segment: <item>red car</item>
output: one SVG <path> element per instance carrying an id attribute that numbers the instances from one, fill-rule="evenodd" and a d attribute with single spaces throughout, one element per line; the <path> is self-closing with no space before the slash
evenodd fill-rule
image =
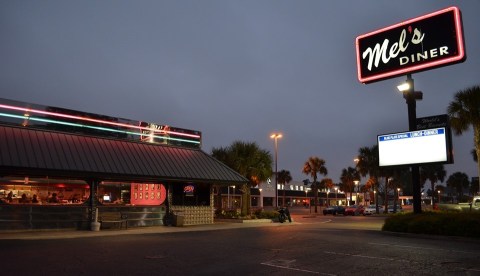
<path id="1" fill-rule="evenodd" d="M 352 206 L 348 206 L 345 210 L 344 216 L 351 215 L 353 216 L 358 215 L 362 215 L 364 213 L 364 209 L 363 205 L 350 205 Z"/>

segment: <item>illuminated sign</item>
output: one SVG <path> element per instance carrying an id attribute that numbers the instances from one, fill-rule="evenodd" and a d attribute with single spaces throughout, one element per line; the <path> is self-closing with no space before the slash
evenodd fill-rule
<path id="1" fill-rule="evenodd" d="M 194 196 L 194 192 L 195 188 L 194 185 L 189 184 L 189 185 L 184 186 L 184 192 L 186 196 Z"/>
<path id="2" fill-rule="evenodd" d="M 164 144 L 188 147 L 200 148 L 201 144 L 201 132 L 193 130 L 172 127 L 139 121 L 125 119 L 61 108 L 57 107 L 45 106 L 8 100 L 4 99 L 0 99 L 0 121 L 9 124 L 32 128 L 83 134 L 87 135 L 127 140 L 139 141 L 151 143 L 160 143 Z"/>
<path id="3" fill-rule="evenodd" d="M 166 189 L 163 184 L 145 183 L 131 183 L 131 196 L 130 203 L 134 205 L 153 205 L 157 206 L 163 204 L 166 199 Z"/>
<path id="4" fill-rule="evenodd" d="M 447 128 L 442 127 L 438 128 L 428 129 L 406 132 L 381 135 L 377 136 L 379 156 L 379 166 L 392 166 L 431 163 L 451 163 L 451 150 Z"/>
<path id="5" fill-rule="evenodd" d="M 450 7 L 445 9 L 390 26 L 373 32 L 358 36 L 356 40 L 357 72 L 359 81 L 363 83 L 369 83 L 410 73 L 422 71 L 461 62 L 466 59 L 460 9 L 456 7 Z"/>

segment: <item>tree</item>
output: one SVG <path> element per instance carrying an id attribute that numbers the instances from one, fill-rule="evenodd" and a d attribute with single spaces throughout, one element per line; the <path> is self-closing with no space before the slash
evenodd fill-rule
<path id="1" fill-rule="evenodd" d="M 359 171 L 360 175 L 364 177 L 368 174 L 370 178 L 369 181 L 372 188 L 376 191 L 375 196 L 376 213 L 379 213 L 378 195 L 379 197 L 378 188 L 378 180 L 380 169 L 378 159 L 378 147 L 379 146 L 375 145 L 371 147 L 363 147 L 359 149 L 358 161 L 355 168 Z"/>
<path id="2" fill-rule="evenodd" d="M 456 135 L 461 135 L 465 131 L 467 131 L 472 125 L 474 136 L 474 143 L 477 159 L 478 161 L 480 158 L 480 86 L 476 85 L 456 93 L 453 101 L 448 105 L 447 112 L 450 117 L 450 125 Z M 480 175 L 480 162 L 477 162 L 478 175 Z"/>
<path id="3" fill-rule="evenodd" d="M 333 188 L 334 187 L 334 183 L 332 179 L 330 178 L 323 178 L 320 182 L 320 186 L 324 189 L 325 189 L 327 196 L 327 205 L 329 205 L 328 197 L 329 193 L 329 189 Z"/>
<path id="4" fill-rule="evenodd" d="M 456 172 L 449 176 L 449 177 L 446 182 L 447 186 L 453 188 L 456 192 L 458 197 L 462 198 L 464 189 L 469 187 L 470 181 L 469 183 L 469 178 L 467 174 L 460 172 Z"/>
<path id="5" fill-rule="evenodd" d="M 314 193 L 314 199 L 315 213 L 319 212 L 318 211 L 317 207 L 318 203 L 318 192 L 319 184 L 317 181 L 317 174 L 327 175 L 328 171 L 326 167 L 325 166 L 325 160 L 318 158 L 320 157 L 312 156 L 306 161 L 302 170 L 303 174 L 309 175 L 313 178 L 313 182 L 311 186 Z"/>
<path id="6" fill-rule="evenodd" d="M 240 174 L 249 179 L 249 182 L 241 186 L 242 196 L 242 215 L 246 215 L 250 213 L 251 202 L 250 199 L 250 188 L 256 186 L 261 182 L 266 181 L 272 174 L 272 157 L 269 151 L 260 149 L 256 143 L 249 143 L 238 141 L 234 141 L 229 147 L 223 148 L 212 148 L 212 156 Z"/>
<path id="7" fill-rule="evenodd" d="M 439 181 L 442 182 L 444 181 L 446 174 L 443 164 L 429 164 L 425 165 L 420 166 L 420 180 L 423 186 L 427 180 L 429 180 L 431 184 L 431 188 L 432 206 L 433 204 L 435 195 L 434 194 L 435 188 L 434 190 L 435 184 L 435 183 Z"/>
<path id="8" fill-rule="evenodd" d="M 278 183 L 284 184 L 283 193 L 282 205 L 285 206 L 285 185 L 291 182 L 292 180 L 292 178 L 290 172 L 287 170 L 280 170 L 282 171 L 278 172 Z"/>
<path id="9" fill-rule="evenodd" d="M 344 192 L 350 191 L 350 200 L 352 197 L 353 189 L 354 185 L 354 181 L 359 180 L 360 176 L 360 175 L 359 171 L 352 167 L 347 167 L 349 168 L 343 169 L 341 175 L 340 179 L 346 189 L 346 191 Z"/>

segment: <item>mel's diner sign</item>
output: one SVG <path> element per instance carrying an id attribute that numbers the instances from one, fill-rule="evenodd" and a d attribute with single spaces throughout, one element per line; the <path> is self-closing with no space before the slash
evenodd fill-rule
<path id="1" fill-rule="evenodd" d="M 359 81 L 363 83 L 369 83 L 409 73 L 422 71 L 461 62 L 466 59 L 460 9 L 456 7 L 451 7 L 428 14 L 356 37 L 357 72 Z"/>

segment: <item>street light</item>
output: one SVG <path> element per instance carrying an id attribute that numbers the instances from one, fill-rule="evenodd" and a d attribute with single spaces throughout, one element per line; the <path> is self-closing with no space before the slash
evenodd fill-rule
<path id="1" fill-rule="evenodd" d="M 438 203 L 440 203 L 440 195 L 441 191 L 440 190 L 436 191 L 438 192 Z"/>
<path id="2" fill-rule="evenodd" d="M 416 100 L 422 100 L 423 96 L 422 92 L 416 91 L 414 89 L 414 81 L 411 76 L 411 74 L 407 74 L 407 78 L 406 82 L 401 85 L 397 86 L 398 90 L 403 93 L 403 96 L 407 104 L 408 112 L 409 130 L 413 131 L 417 130 L 416 119 Z M 411 174 L 413 193 L 413 205 L 414 213 L 418 214 L 422 212 L 421 207 L 421 191 L 420 180 L 419 165 L 411 165 Z"/>
<path id="3" fill-rule="evenodd" d="M 275 143 L 275 205 L 273 206 L 278 207 L 278 143 L 277 141 L 278 139 L 283 137 L 284 136 L 280 133 L 274 133 L 269 137 L 273 139 L 274 139 Z"/>
<path id="4" fill-rule="evenodd" d="M 262 192 L 262 188 L 259 188 L 260 200 L 260 204 L 259 204 L 262 209 L 263 207 L 263 199 Z"/>
<path id="5" fill-rule="evenodd" d="M 354 180 L 355 185 L 357 188 L 356 187 L 356 192 L 355 205 L 358 205 L 358 188 L 359 180 Z"/>
<path id="6" fill-rule="evenodd" d="M 333 188 L 335 189 L 335 200 L 337 207 L 339 205 L 338 202 L 337 197 L 338 187 Z"/>
<path id="7" fill-rule="evenodd" d="M 232 204 L 235 209 L 235 185 L 232 186 L 233 190 L 233 200 Z"/>

